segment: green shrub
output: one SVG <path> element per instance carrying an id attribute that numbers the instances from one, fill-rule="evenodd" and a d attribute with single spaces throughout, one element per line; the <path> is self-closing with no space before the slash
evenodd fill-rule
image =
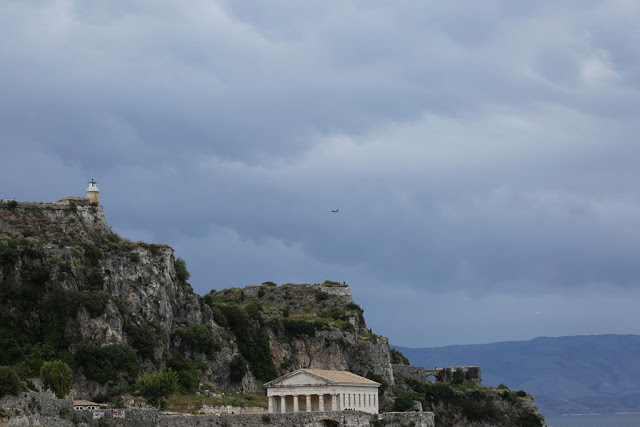
<path id="1" fill-rule="evenodd" d="M 222 311 L 218 305 L 212 305 L 211 307 L 213 316 L 215 323 L 221 326 L 226 327 L 228 326 L 226 322 L 226 319 Z"/>
<path id="2" fill-rule="evenodd" d="M 286 334 L 291 337 L 308 336 L 315 336 L 316 331 L 320 330 L 327 329 L 327 327 L 323 322 L 316 320 L 311 320 L 303 318 L 299 319 L 286 318 L 281 320 Z"/>
<path id="3" fill-rule="evenodd" d="M 501 394 L 501 397 L 505 400 L 512 404 L 514 404 L 518 401 L 518 397 L 516 393 L 508 390 L 504 390 Z"/>
<path id="4" fill-rule="evenodd" d="M 505 384 L 501 383 L 497 386 L 498 391 L 499 390 L 509 390 L 509 389 Z"/>
<path id="5" fill-rule="evenodd" d="M 162 328 L 160 325 L 148 323 L 138 326 L 129 322 L 125 322 L 124 327 L 124 331 L 127 335 L 131 346 L 135 349 L 142 359 L 147 359 L 153 356 L 155 348 L 160 342 L 160 333 L 162 332 Z"/>
<path id="6" fill-rule="evenodd" d="M 178 375 L 170 368 L 163 367 L 159 373 L 139 377 L 136 383 L 136 390 L 151 403 L 157 406 L 162 406 L 162 400 L 178 390 Z"/>
<path id="7" fill-rule="evenodd" d="M 18 395 L 22 391 L 22 387 L 20 379 L 17 373 L 14 368 L 7 366 L 0 366 L 0 399 L 6 395 Z"/>
<path id="8" fill-rule="evenodd" d="M 100 267 L 95 266 L 90 269 L 87 279 L 88 280 L 88 284 L 91 289 L 95 289 L 99 290 L 103 288 L 104 282 L 104 278 Z"/>
<path id="9" fill-rule="evenodd" d="M 0 365 L 13 365 L 19 362 L 24 359 L 24 352 L 18 343 L 14 338 L 6 336 L 8 333 L 1 330 L 5 328 L 0 328 Z"/>
<path id="10" fill-rule="evenodd" d="M 96 381 L 101 384 L 105 384 L 109 382 L 114 383 L 123 380 L 131 385 L 135 381 L 140 371 L 140 367 L 136 356 L 136 352 L 132 347 L 125 345 L 111 345 L 103 347 L 88 346 L 80 347 L 74 356 L 74 361 L 78 368 L 82 368 L 87 378 Z"/>
<path id="11" fill-rule="evenodd" d="M 95 267 L 99 266 L 99 261 L 103 259 L 104 255 L 102 251 L 96 246 L 92 244 L 88 243 L 83 243 L 82 247 L 84 251 L 85 260 L 89 266 Z"/>
<path id="12" fill-rule="evenodd" d="M 32 285 L 32 289 L 36 289 L 41 287 L 50 279 L 51 275 L 50 269 L 45 263 L 42 259 L 33 259 L 26 264 L 22 273 L 22 278 L 28 285 Z"/>
<path id="13" fill-rule="evenodd" d="M 258 321 L 259 321 L 261 317 L 261 313 L 263 312 L 263 307 L 259 302 L 255 301 L 249 301 L 244 308 L 247 313 L 253 320 Z"/>
<path id="14" fill-rule="evenodd" d="M 179 330 L 175 333 L 181 338 L 181 344 L 192 351 L 200 352 L 205 354 L 211 356 L 216 348 L 214 335 L 211 325 L 205 324 L 197 324 Z"/>
<path id="15" fill-rule="evenodd" d="M 453 373 L 452 380 L 452 384 L 456 385 L 463 384 L 465 381 L 465 375 L 463 371 L 461 370 L 457 370 Z"/>
<path id="16" fill-rule="evenodd" d="M 278 285 L 276 283 L 271 281 L 266 281 L 268 282 L 263 282 L 262 285 L 267 286 L 274 287 Z"/>
<path id="17" fill-rule="evenodd" d="M 498 420 L 502 415 L 499 409 L 494 406 L 491 399 L 482 391 L 466 392 L 459 400 L 464 414 L 469 421 L 474 422 L 485 420 Z"/>
<path id="18" fill-rule="evenodd" d="M 235 355 L 232 360 L 230 365 L 231 371 L 230 380 L 238 384 L 242 380 L 248 371 L 248 364 L 246 360 L 240 355 Z"/>
<path id="19" fill-rule="evenodd" d="M 151 255 L 154 257 L 160 254 L 162 245 L 153 244 L 149 244 L 145 246 L 149 249 Z"/>
<path id="20" fill-rule="evenodd" d="M 208 368 L 207 364 L 203 362 L 196 362 L 191 359 L 185 357 L 181 354 L 177 352 L 171 352 L 166 364 L 166 367 L 171 369 L 178 374 L 178 387 L 180 392 L 184 394 L 194 393 L 198 386 L 201 373 L 205 372 Z"/>
<path id="21" fill-rule="evenodd" d="M 393 364 L 410 365 L 410 363 L 408 359 L 399 351 L 393 348 L 392 348 L 390 352 L 391 362 Z"/>
<path id="22" fill-rule="evenodd" d="M 520 397 L 524 397 L 523 398 L 528 396 L 527 392 L 523 390 L 520 390 L 516 392 L 516 396 Z"/>
<path id="23" fill-rule="evenodd" d="M 44 389 L 49 389 L 60 399 L 64 398 L 70 392 L 73 381 L 73 374 L 69 366 L 65 362 L 58 360 L 48 362 L 45 361 L 40 370 L 40 377 Z"/>
<path id="24" fill-rule="evenodd" d="M 321 291 L 317 291 L 316 293 L 315 291 L 315 299 L 318 303 L 319 302 L 326 300 L 328 297 L 329 299 L 329 294 L 326 292 Z"/>
<path id="25" fill-rule="evenodd" d="M 276 378 L 277 374 L 271 356 L 269 341 L 265 333 L 257 326 L 246 310 L 235 304 L 222 304 L 219 307 L 225 318 L 226 323 L 235 336 L 238 347 L 240 353 L 248 363 L 253 374 L 261 381 L 266 382 Z"/>
<path id="26" fill-rule="evenodd" d="M 180 282 L 185 283 L 190 278 L 190 274 L 187 269 L 185 260 L 181 258 L 177 258 L 174 263 L 174 269 L 176 273 L 176 276 Z"/>
<path id="27" fill-rule="evenodd" d="M 9 210 L 14 210 L 18 205 L 17 201 L 13 200 L 6 202 L 6 205 Z"/>
<path id="28" fill-rule="evenodd" d="M 393 408 L 393 412 L 404 412 L 415 411 L 414 402 L 419 401 L 424 407 L 425 401 L 424 395 L 414 392 L 410 392 L 406 393 L 402 393 L 397 396 L 394 401 Z"/>
<path id="29" fill-rule="evenodd" d="M 109 294 L 103 291 L 72 291 L 70 294 L 72 303 L 75 311 L 81 306 L 84 307 L 92 318 L 98 317 L 105 313 L 109 298 Z"/>

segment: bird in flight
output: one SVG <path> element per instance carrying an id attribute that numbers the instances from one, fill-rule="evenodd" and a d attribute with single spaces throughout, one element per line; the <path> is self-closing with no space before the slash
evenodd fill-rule
<path id="1" fill-rule="evenodd" d="M 339 209 L 335 209 L 337 210 L 331 210 L 332 213 L 338 213 Z"/>

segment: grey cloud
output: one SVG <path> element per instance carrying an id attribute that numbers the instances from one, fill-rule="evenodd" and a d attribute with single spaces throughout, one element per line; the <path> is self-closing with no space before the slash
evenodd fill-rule
<path id="1" fill-rule="evenodd" d="M 6 35 L 0 42 L 0 128 L 1 184 L 22 199 L 54 199 L 83 192 L 85 179 L 97 178 L 109 223 L 121 234 L 173 244 L 189 265 L 195 290 L 205 294 L 210 288 L 273 281 L 347 280 L 371 307 L 376 324 L 381 324 L 379 296 L 400 288 L 409 295 L 449 298 L 470 295 L 498 305 L 510 298 L 521 303 L 543 292 L 562 300 L 589 287 L 603 294 L 613 291 L 631 294 L 637 283 L 638 221 L 636 123 L 638 108 L 637 8 L 622 2 L 461 2 L 453 5 L 436 2 L 243 2 L 153 2 L 13 2 L 0 5 L 0 22 Z M 569 312 L 563 319 L 569 332 L 576 331 Z M 530 328 L 530 334 L 551 330 Z M 466 336 L 461 323 L 455 331 Z M 421 319 L 418 309 L 410 319 Z"/>

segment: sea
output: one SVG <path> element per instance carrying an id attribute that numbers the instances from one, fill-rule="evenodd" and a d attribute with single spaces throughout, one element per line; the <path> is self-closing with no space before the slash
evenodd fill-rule
<path id="1" fill-rule="evenodd" d="M 580 415 L 544 416 L 548 427 L 553 427 L 636 427 L 640 427 L 640 413 L 623 413 L 621 414 L 600 414 Z"/>

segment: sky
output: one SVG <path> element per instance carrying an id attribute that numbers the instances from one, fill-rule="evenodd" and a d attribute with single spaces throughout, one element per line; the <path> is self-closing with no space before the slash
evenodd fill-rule
<path id="1" fill-rule="evenodd" d="M 640 119 L 640 3 L 635 0 L 539 2 L 513 0 L 487 1 L 274 0 L 267 2 L 241 0 L 139 1 L 5 0 L 0 5 L 0 197 L 42 202 L 83 195 L 89 179 L 96 179 L 108 224 L 124 238 L 171 245 L 187 264 L 195 292 L 263 283 L 319 283 L 329 280 L 348 283 L 373 332 L 387 336 L 394 345 L 425 347 L 531 339 L 535 337 L 607 333 L 640 334 L 640 193 Z"/>

